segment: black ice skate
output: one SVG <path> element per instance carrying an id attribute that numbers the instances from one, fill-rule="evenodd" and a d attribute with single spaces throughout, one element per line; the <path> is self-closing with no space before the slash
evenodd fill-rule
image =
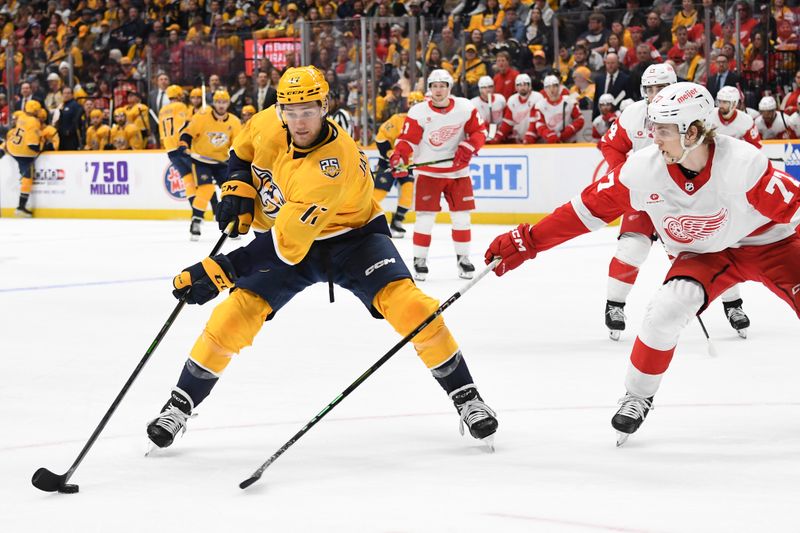
<path id="1" fill-rule="evenodd" d="M 193 216 L 191 221 L 190 228 L 190 241 L 198 241 L 200 237 L 201 233 L 202 222 L 202 218 Z"/>
<path id="2" fill-rule="evenodd" d="M 626 393 L 625 397 L 621 398 L 618 402 L 621 406 L 612 419 L 612 426 L 618 431 L 617 443 L 617 447 L 621 446 L 626 442 L 630 435 L 637 431 L 643 422 L 652 406 L 653 397 L 647 398 L 642 398 Z"/>
<path id="3" fill-rule="evenodd" d="M 468 255 L 457 255 L 457 260 L 458 274 L 460 278 L 465 279 L 472 279 L 475 271 L 475 267 L 470 261 Z"/>
<path id="4" fill-rule="evenodd" d="M 15 213 L 16 217 L 21 218 L 32 218 L 33 216 L 33 212 L 28 209 L 26 208 L 28 207 L 21 207 L 23 206 L 16 208 Z"/>
<path id="5" fill-rule="evenodd" d="M 147 435 L 154 445 L 160 448 L 165 448 L 171 445 L 179 432 L 185 433 L 187 420 L 192 416 L 192 401 L 179 391 L 173 390 L 170 400 L 165 404 L 161 411 L 160 415 L 150 422 L 147 427 Z"/>
<path id="6" fill-rule="evenodd" d="M 477 390 L 473 385 L 467 385 L 451 393 L 450 396 L 453 401 L 460 416 L 460 434 L 464 434 L 465 424 L 473 437 L 486 443 L 490 450 L 494 452 L 494 435 L 498 426 L 495 412 L 484 403 Z"/>
<path id="7" fill-rule="evenodd" d="M 624 312 L 625 303 L 615 302 L 609 300 L 606 305 L 605 312 L 605 323 L 609 330 L 609 335 L 612 340 L 618 341 L 621 333 L 625 328 L 625 324 L 626 318 Z"/>
<path id="8" fill-rule="evenodd" d="M 723 302 L 724 310 L 725 314 L 731 325 L 742 339 L 747 337 L 747 329 L 750 325 L 750 321 L 748 317 L 742 309 L 743 303 L 742 299 L 740 298 L 730 302 Z"/>
<path id="9" fill-rule="evenodd" d="M 413 260 L 413 266 L 415 274 L 414 279 L 418 281 L 425 281 L 429 272 L 429 270 L 426 264 L 426 258 L 419 258 L 415 257 Z"/>
<path id="10" fill-rule="evenodd" d="M 401 222 L 396 216 L 393 217 L 389 227 L 390 227 L 391 237 L 397 239 L 401 239 L 405 237 L 406 231 Z"/>

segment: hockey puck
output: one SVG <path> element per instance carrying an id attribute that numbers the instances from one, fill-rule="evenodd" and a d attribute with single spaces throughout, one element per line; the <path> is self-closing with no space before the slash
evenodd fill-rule
<path id="1" fill-rule="evenodd" d="M 71 494 L 80 492 L 79 491 L 79 486 L 75 484 L 65 484 L 58 488 L 58 492 L 61 493 Z"/>

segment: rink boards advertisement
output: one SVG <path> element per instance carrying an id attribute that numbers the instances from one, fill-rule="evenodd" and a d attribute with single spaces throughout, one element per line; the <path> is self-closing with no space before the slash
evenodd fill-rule
<path id="1" fill-rule="evenodd" d="M 33 190 L 29 205 L 38 217 L 93 218 L 168 219 L 188 218 L 190 214 L 181 177 L 163 151 L 111 151 L 103 152 L 80 151 L 44 154 L 37 159 Z M 485 146 L 470 164 L 468 174 L 472 181 L 476 203 L 474 221 L 480 223 L 513 223 L 536 220 L 565 202 L 603 174 L 606 166 L 598 149 L 592 144 L 515 147 L 511 146 Z M 0 204 L 2 216 L 13 216 L 19 193 L 19 171 L 14 159 L 8 155 L 0 159 Z M 800 181 L 800 142 L 767 141 L 763 150 L 773 163 Z M 396 188 L 383 200 L 386 210 L 393 210 L 396 202 Z M 377 167 L 378 155 L 376 150 L 366 149 L 372 168 Z M 443 200 L 443 211 L 448 208 Z"/>

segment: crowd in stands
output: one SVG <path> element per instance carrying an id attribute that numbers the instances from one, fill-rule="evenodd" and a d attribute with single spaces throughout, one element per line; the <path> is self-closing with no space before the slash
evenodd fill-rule
<path id="1" fill-rule="evenodd" d="M 248 105 L 258 112 L 275 102 L 275 87 L 283 69 L 300 63 L 299 47 L 286 53 L 278 68 L 267 57 L 247 64 L 245 40 L 306 36 L 310 62 L 324 71 L 331 86 L 332 109 L 351 121 L 354 134 L 366 126 L 372 132 L 393 114 L 406 111 L 408 93 L 425 90 L 421 73 L 443 68 L 455 78 L 454 94 L 473 98 L 491 91 L 509 100 L 519 91 L 518 75 L 527 74 L 531 91 L 550 103 L 564 101 L 589 115 L 585 126 L 590 132 L 592 119 L 602 115 L 600 98 L 607 93 L 616 111 L 628 101 L 641 99 L 639 84 L 643 70 L 652 63 L 670 62 L 680 79 L 706 84 L 714 96 L 723 85 L 740 88 L 743 106 L 757 108 L 765 96 L 772 96 L 785 117 L 795 115 L 800 87 L 800 11 L 797 0 L 748 1 L 634 0 L 34 0 L 0 0 L 0 124 L 8 125 L 29 100 L 37 100 L 46 113 L 43 123 L 57 128 L 61 150 L 88 149 L 86 130 L 94 121 L 113 126 L 115 109 L 126 109 L 125 119 L 141 128 L 145 146 L 158 147 L 156 116 L 168 100 L 164 94 L 168 85 L 180 84 L 196 108 L 210 102 L 215 90 L 225 88 L 231 96 L 231 112 L 239 116 Z M 394 17 L 400 23 L 377 23 L 366 51 L 375 98 L 367 93 L 368 121 L 359 120 L 362 104 L 360 19 L 364 17 Z M 515 135 L 507 131 L 501 142 L 572 142 L 580 137 Z M 426 35 L 417 36 L 417 50 L 411 50 L 410 25 L 401 21 L 416 18 L 425 20 Z M 487 76 L 493 80 L 493 91 L 480 90 L 479 81 Z M 545 81 L 556 79 L 558 89 L 545 90 Z"/>

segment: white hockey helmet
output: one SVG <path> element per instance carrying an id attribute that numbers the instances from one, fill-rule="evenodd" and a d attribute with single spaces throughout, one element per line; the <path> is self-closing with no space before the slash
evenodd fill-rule
<path id="1" fill-rule="evenodd" d="M 677 76 L 672 66 L 666 63 L 660 63 L 648 66 L 642 75 L 640 89 L 642 97 L 646 99 L 646 87 L 658 85 L 671 85 L 677 83 Z"/>
<path id="2" fill-rule="evenodd" d="M 600 105 L 614 105 L 614 98 L 611 94 L 607 93 L 601 95 L 598 101 L 599 106 Z"/>
<path id="3" fill-rule="evenodd" d="M 674 160 L 668 159 L 668 163 L 682 163 L 690 152 L 702 144 L 706 134 L 700 135 L 692 146 L 685 146 L 685 136 L 691 124 L 697 121 L 705 124 L 708 117 L 714 108 L 714 101 L 707 89 L 700 85 L 690 82 L 679 82 L 666 87 L 659 92 L 648 106 L 647 113 L 649 120 L 656 124 L 676 124 L 680 135 L 680 142 L 683 152 L 680 158 Z"/>
<path id="4" fill-rule="evenodd" d="M 775 99 L 771 96 L 764 96 L 760 101 L 758 105 L 758 111 L 777 111 L 777 104 Z"/>
<path id="5" fill-rule="evenodd" d="M 558 77 L 554 75 L 546 75 L 543 81 L 543 85 L 545 88 L 552 85 L 560 85 L 560 81 Z"/>
<path id="6" fill-rule="evenodd" d="M 453 84 L 453 79 L 449 72 L 443 69 L 435 69 L 429 74 L 427 82 L 427 87 L 429 90 L 433 83 L 440 82 L 448 84 L 448 88 L 452 88 Z"/>
<path id="7" fill-rule="evenodd" d="M 521 85 L 524 84 L 530 85 L 532 84 L 531 80 L 530 75 L 522 73 L 524 74 L 518 74 L 515 79 L 515 86 Z"/>
<path id="8" fill-rule="evenodd" d="M 718 91 L 717 96 L 717 102 L 730 102 L 732 108 L 736 108 L 740 100 L 740 95 L 739 91 L 736 87 L 728 86 L 724 86 Z"/>
<path id="9" fill-rule="evenodd" d="M 479 79 L 478 83 L 478 87 L 479 89 L 486 88 L 494 88 L 494 82 L 492 78 L 488 76 L 483 76 Z"/>

